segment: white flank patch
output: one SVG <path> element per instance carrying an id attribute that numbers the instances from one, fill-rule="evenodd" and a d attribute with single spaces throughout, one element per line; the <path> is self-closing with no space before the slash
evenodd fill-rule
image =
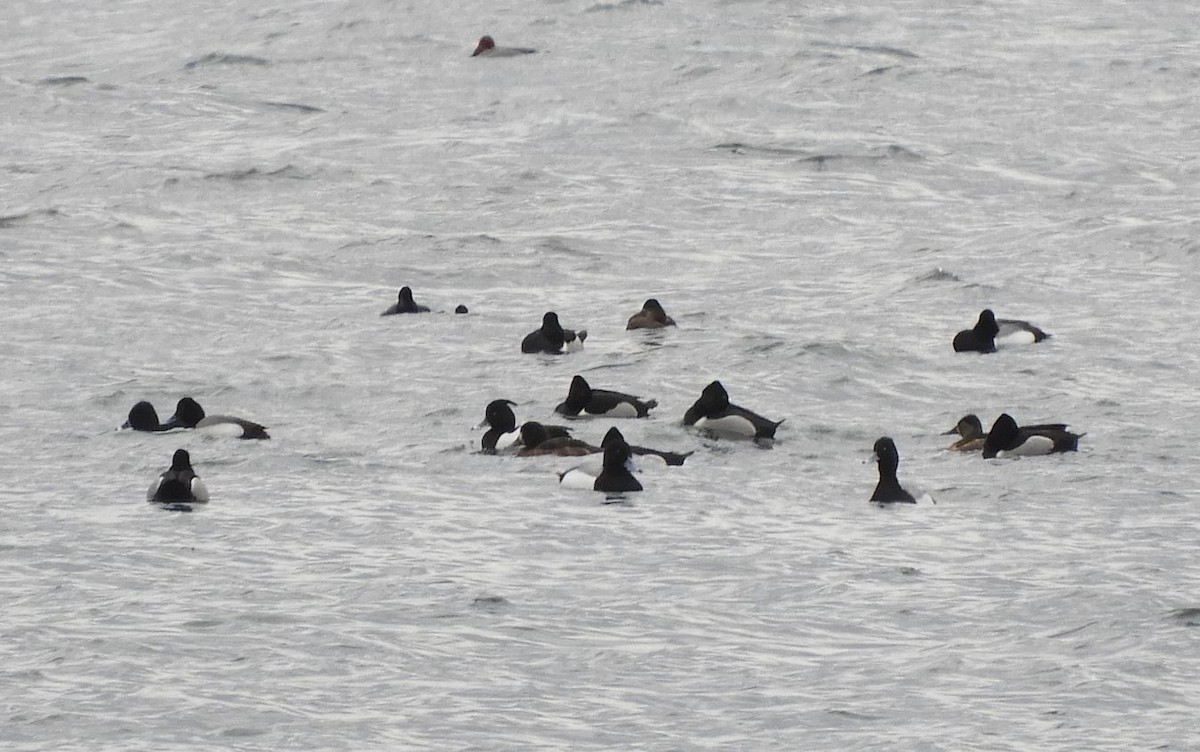
<path id="1" fill-rule="evenodd" d="M 1032 456 L 1045 455 L 1052 452 L 1054 444 L 1053 440 L 1047 437 L 1034 435 L 1027 438 L 1024 442 L 1014 449 L 998 453 L 1001 456 Z"/>
<path id="2" fill-rule="evenodd" d="M 217 422 L 207 425 L 197 426 L 197 430 L 202 431 L 205 435 L 234 438 L 239 438 L 243 437 L 245 430 L 242 426 L 236 423 L 228 422 Z"/>
<path id="3" fill-rule="evenodd" d="M 511 450 L 519 439 L 520 435 L 519 430 L 514 430 L 500 435 L 497 439 L 495 447 L 495 452 L 502 452 Z"/>
<path id="4" fill-rule="evenodd" d="M 196 501 L 201 502 L 205 502 L 209 501 L 209 493 L 203 482 L 198 478 L 193 478 L 191 485 L 191 490 Z"/>
<path id="5" fill-rule="evenodd" d="M 605 413 L 603 417 L 622 418 L 634 418 L 638 417 L 638 412 L 636 406 L 628 402 L 620 402 L 609 412 Z"/>
<path id="6" fill-rule="evenodd" d="M 1008 330 L 1002 329 L 1000 334 L 994 338 L 994 344 L 997 349 L 1027 345 L 1035 342 L 1035 337 L 1033 333 L 1022 329 L 1016 329 Z"/>
<path id="7" fill-rule="evenodd" d="M 597 475 L 592 474 L 582 466 L 578 466 L 567 471 L 561 476 L 560 481 L 563 487 L 580 490 L 593 490 Z"/>
<path id="8" fill-rule="evenodd" d="M 698 429 L 706 430 L 716 435 L 731 438 L 752 438 L 757 434 L 754 424 L 746 418 L 734 415 L 730 415 L 716 419 L 701 418 L 695 425 Z"/>

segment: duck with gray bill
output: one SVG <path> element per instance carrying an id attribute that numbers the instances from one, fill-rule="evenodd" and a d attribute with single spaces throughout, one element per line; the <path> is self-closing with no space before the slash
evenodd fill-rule
<path id="1" fill-rule="evenodd" d="M 512 408 L 518 403 L 505 399 L 497 399 L 489 403 L 485 409 L 485 417 L 482 424 L 490 427 L 481 440 L 481 452 L 488 454 L 513 449 L 522 442 L 515 414 Z M 570 432 L 563 426 L 543 426 L 549 437 L 570 437 Z"/>
<path id="2" fill-rule="evenodd" d="M 947 448 L 953 451 L 979 451 L 983 449 L 988 433 L 984 431 L 980 419 L 974 414 L 968 414 L 959 419 L 955 427 L 943 433 L 943 435 L 952 435 L 956 434 L 962 437 Z M 1040 434 L 1050 436 L 1059 433 L 1067 432 L 1068 424 L 1056 423 L 1054 424 L 1039 424 L 1020 426 L 1019 431 L 1024 434 Z"/>
<path id="3" fill-rule="evenodd" d="M 970 352 L 991 353 L 996 351 L 999 339 L 1004 346 L 1040 342 L 1051 336 L 1027 321 L 1012 319 L 997 319 L 991 309 L 984 309 L 980 314 L 976 323 L 972 329 L 962 330 L 955 335 L 952 345 L 955 352 Z"/>
<path id="4" fill-rule="evenodd" d="M 1000 415 L 989 430 L 982 451 L 982 456 L 986 459 L 1011 456 L 1033 456 L 1074 451 L 1078 450 L 1078 441 L 1084 434 L 1077 434 L 1057 426 L 1060 424 L 1041 424 L 1045 428 L 1036 432 L 1023 432 L 1014 419 L 1006 413 Z"/>
<path id="5" fill-rule="evenodd" d="M 186 397 L 179 400 L 174 415 L 166 422 L 168 427 L 194 428 L 210 433 L 244 439 L 269 439 L 270 437 L 264 426 L 241 418 L 223 415 L 207 415 L 202 407 L 192 398 Z"/>
<path id="6" fill-rule="evenodd" d="M 581 349 L 587 334 L 586 330 L 577 331 L 562 328 L 556 312 L 551 311 L 544 314 L 541 327 L 525 336 L 521 344 L 521 352 L 528 354 L 537 353 L 560 354 Z"/>
<path id="7" fill-rule="evenodd" d="M 704 388 L 701 395 L 686 412 L 683 421 L 685 426 L 693 426 L 719 436 L 734 438 L 747 438 L 757 440 L 769 440 L 774 438 L 776 430 L 783 420 L 773 421 L 742 407 L 730 403 L 728 393 L 719 381 L 713 381 Z"/>
<path id="8" fill-rule="evenodd" d="M 575 375 L 571 382 L 567 399 L 555 407 L 555 412 L 570 417 L 578 416 L 582 413 L 592 416 L 601 416 L 613 418 L 639 418 L 648 416 L 649 410 L 657 406 L 657 401 L 652 399 L 644 401 L 635 396 L 615 391 L 591 388 L 587 381 L 580 375 Z"/>

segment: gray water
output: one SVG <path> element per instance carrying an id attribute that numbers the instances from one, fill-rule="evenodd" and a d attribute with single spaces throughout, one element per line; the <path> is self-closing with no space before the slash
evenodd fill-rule
<path id="1" fill-rule="evenodd" d="M 1186 750 L 1200 747 L 1197 393 L 1200 10 L 1193 2 L 886 2 L 877 7 L 761 0 L 490 2 L 81 2 L 14 0 L 0 23 L 0 364 L 0 589 L 0 739 L 6 749 Z M 490 399 L 514 399 L 519 419 L 549 420 L 576 372 L 596 385 L 659 399 L 650 419 L 619 423 L 631 442 L 696 453 L 680 468 L 643 467 L 645 491 L 617 503 L 556 484 L 571 459 L 480 456 L 478 424 Z M 942 432 L 969 411 L 989 422 L 1005 410 L 1022 422 L 1066 421 L 1085 434 L 1079 453 L 999 462 L 948 453 Z M 271 442 L 113 431 L 136 400 L 151 400 L 165 419 L 180 396 L 268 425 Z M 721 379 L 735 402 L 785 422 L 772 449 L 706 439 L 678 425 L 683 412 L 709 380 Z M 1052 331 L 1049 342 L 987 356 L 953 354 L 948 342 L 986 306 Z M 214 499 L 190 515 L 151 507 L 144 490 L 185 446 Z M 885 433 L 901 448 L 900 481 L 938 502 L 891 510 L 866 503 L 876 480 L 869 449 Z M 590 334 L 585 351 L 565 357 L 520 356 L 517 345 L 549 309 Z M 680 324 L 666 333 L 624 332 L 624 320 L 653 295 Z M 541 51 L 519 59 L 470 59 L 480 34 Z M 405 283 L 435 314 L 379 318 Z M 576 434 L 597 442 L 611 421 L 578 422 Z"/>

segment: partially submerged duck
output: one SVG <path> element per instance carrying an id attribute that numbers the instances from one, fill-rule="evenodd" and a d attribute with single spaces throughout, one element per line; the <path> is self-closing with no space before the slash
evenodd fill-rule
<path id="1" fill-rule="evenodd" d="M 657 299 L 651 298 L 644 303 L 642 310 L 630 317 L 627 323 L 627 330 L 641 329 L 645 328 L 652 329 L 662 328 L 676 325 L 674 320 L 667 314 Z"/>
<path id="2" fill-rule="evenodd" d="M 536 49 L 524 47 L 500 47 L 496 45 L 493 39 L 490 35 L 484 35 L 479 41 L 471 56 L 474 57 L 512 57 L 536 53 Z"/>
<path id="3" fill-rule="evenodd" d="M 380 314 L 382 316 L 401 314 L 420 313 L 430 312 L 429 308 L 425 306 L 417 304 L 414 299 L 411 287 L 405 286 L 399 290 L 397 302 Z"/>
<path id="4" fill-rule="evenodd" d="M 124 424 L 120 428 L 149 432 L 162 432 L 171 430 L 173 426 L 162 424 L 153 405 L 147 401 L 138 401 L 131 409 Z"/>

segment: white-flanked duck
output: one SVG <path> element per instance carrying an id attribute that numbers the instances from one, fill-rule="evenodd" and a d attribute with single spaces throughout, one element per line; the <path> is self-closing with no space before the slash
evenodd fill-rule
<path id="1" fill-rule="evenodd" d="M 541 353 L 558 354 L 580 350 L 587 335 L 587 330 L 576 331 L 562 328 L 556 312 L 551 311 L 544 314 L 541 327 L 525 336 L 521 344 L 521 352 L 526 353 Z"/>
<path id="2" fill-rule="evenodd" d="M 477 46 L 471 56 L 474 57 L 512 57 L 536 53 L 536 49 L 524 47 L 497 47 L 491 35 L 483 35 L 477 44 Z"/>
<path id="3" fill-rule="evenodd" d="M 957 332 L 952 343 L 955 352 L 974 352 L 989 353 L 994 352 L 1000 347 L 1040 342 L 1052 336 L 1027 321 L 1011 319 L 997 319 L 992 310 L 984 308 L 973 328 Z"/>
<path id="4" fill-rule="evenodd" d="M 169 503 L 196 503 L 209 501 L 209 494 L 205 486 L 194 471 L 191 465 L 189 452 L 179 448 L 174 454 L 170 468 L 162 473 L 150 487 L 147 493 L 147 500 L 152 502 Z"/>
<path id="5" fill-rule="evenodd" d="M 601 448 L 606 449 L 612 444 L 620 442 L 628 445 L 632 456 L 625 464 L 630 472 L 638 472 L 639 468 L 635 464 L 633 457 L 644 457 L 659 460 L 669 466 L 681 466 L 691 453 L 679 453 L 652 449 L 628 444 L 618 427 L 614 426 L 609 429 L 601 443 Z M 578 488 L 590 488 L 595 479 L 603 473 L 603 463 L 593 455 L 579 464 L 560 474 L 560 482 L 568 486 Z"/>
<path id="6" fill-rule="evenodd" d="M 616 437 L 609 440 L 603 450 L 603 459 L 600 473 L 594 476 L 581 466 L 560 474 L 560 483 L 566 487 L 587 489 L 609 493 L 641 492 L 644 488 L 631 472 L 631 450 L 618 431 Z"/>
<path id="7" fill-rule="evenodd" d="M 955 427 L 947 431 L 942 435 L 950 435 L 957 434 L 961 437 L 947 448 L 952 451 L 968 451 L 973 452 L 982 450 L 988 435 L 983 429 L 980 419 L 975 414 L 968 414 L 959 419 Z M 1039 424 L 1020 426 L 1019 431 L 1024 434 L 1041 434 L 1049 436 L 1067 432 L 1068 424 L 1056 423 L 1054 424 Z"/>
<path id="8" fill-rule="evenodd" d="M 720 381 L 713 381 L 704 388 L 701 395 L 686 412 L 683 421 L 685 426 L 693 426 L 719 436 L 760 440 L 769 440 L 774 438 L 776 430 L 783 420 L 773 421 L 749 410 L 730 403 L 728 394 Z"/>
<path id="9" fill-rule="evenodd" d="M 675 321 L 667 314 L 657 299 L 651 298 L 644 303 L 642 310 L 630 317 L 627 323 L 626 330 L 643 329 L 657 329 L 676 325 Z"/>
<path id="10" fill-rule="evenodd" d="M 653 399 L 643 401 L 635 396 L 615 391 L 602 389 L 593 389 L 581 375 L 575 375 L 571 382 L 567 399 L 555 407 L 555 412 L 570 417 L 575 417 L 583 413 L 592 416 L 599 416 L 613 418 L 636 418 L 647 417 L 649 410 L 657 406 L 657 401 Z"/>
<path id="11" fill-rule="evenodd" d="M 521 434 L 513 408 L 517 403 L 506 399 L 498 399 L 489 403 L 485 409 L 485 418 L 479 427 L 486 425 L 490 427 L 481 440 L 481 451 L 487 454 L 502 453 L 516 450 L 521 443 Z M 550 437 L 570 437 L 570 432 L 563 426 L 543 426 Z"/>
<path id="12" fill-rule="evenodd" d="M 987 434 L 982 451 L 982 456 L 986 459 L 1013 456 L 1030 456 L 1073 451 L 1078 450 L 1078 441 L 1084 434 L 1076 434 L 1065 429 L 1065 424 L 1042 424 L 1042 429 L 1035 432 L 1023 431 L 1012 417 L 1006 413 L 999 416 Z"/>
<path id="13" fill-rule="evenodd" d="M 485 417 L 482 425 L 490 426 L 481 439 L 481 452 L 489 454 L 507 451 L 514 448 L 520 437 L 515 414 L 511 408 L 517 404 L 513 401 L 505 399 L 498 399 L 489 403 L 485 409 Z"/>
<path id="14" fill-rule="evenodd" d="M 248 420 L 231 416 L 221 415 L 208 416 L 200 405 L 193 398 L 185 397 L 178 401 L 174 415 L 164 424 L 170 427 L 194 428 L 212 434 L 244 439 L 269 439 L 270 437 L 264 426 Z"/>
<path id="15" fill-rule="evenodd" d="M 874 445 L 874 455 L 877 460 L 879 479 L 870 501 L 880 503 L 916 503 L 916 499 L 900 485 L 897 476 L 899 461 L 898 451 L 892 438 L 884 436 L 878 439 Z"/>
<path id="16" fill-rule="evenodd" d="M 380 314 L 382 316 L 401 314 L 422 313 L 430 312 L 429 308 L 423 305 L 420 305 L 415 302 L 411 288 L 406 285 L 399 290 L 397 302 Z"/>

